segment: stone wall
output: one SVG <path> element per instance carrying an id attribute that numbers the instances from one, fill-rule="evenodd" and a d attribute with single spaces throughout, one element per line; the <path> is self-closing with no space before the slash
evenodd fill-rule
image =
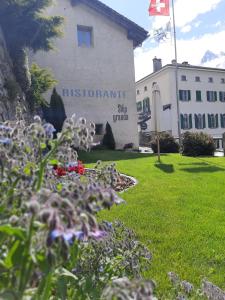
<path id="1" fill-rule="evenodd" d="M 25 100 L 17 83 L 13 74 L 12 68 L 12 64 L 8 53 L 6 47 L 4 36 L 0 26 L 0 122 L 9 119 L 15 119 L 15 114 L 16 108 L 18 101 L 25 103 Z"/>

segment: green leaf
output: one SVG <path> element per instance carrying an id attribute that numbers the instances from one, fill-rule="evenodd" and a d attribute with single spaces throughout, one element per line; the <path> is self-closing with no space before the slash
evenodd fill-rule
<path id="1" fill-rule="evenodd" d="M 57 159 L 53 159 L 49 161 L 50 165 L 57 165 L 58 164 L 58 160 Z"/>
<path id="2" fill-rule="evenodd" d="M 46 147 L 47 147 L 45 143 L 41 143 L 40 146 L 42 150 L 46 149 Z"/>
<path id="3" fill-rule="evenodd" d="M 14 262 L 13 256 L 14 257 L 17 251 L 17 255 L 18 254 L 17 250 L 19 249 L 17 248 L 21 248 L 20 246 L 21 244 L 19 240 L 16 240 L 8 253 L 4 261 L 4 266 L 8 269 L 12 268 L 16 260 L 18 262 L 17 258 Z"/>
<path id="4" fill-rule="evenodd" d="M 9 225 L 4 225 L 0 226 L 0 233 L 3 233 L 9 236 L 14 236 L 23 240 L 25 240 L 26 236 L 26 231 L 24 229 L 16 227 L 13 227 Z"/>
<path id="5" fill-rule="evenodd" d="M 59 276 L 64 277 L 68 277 L 77 281 L 78 279 L 78 277 L 77 277 L 72 273 L 66 269 L 64 268 L 61 269 L 57 271 L 59 271 Z"/>

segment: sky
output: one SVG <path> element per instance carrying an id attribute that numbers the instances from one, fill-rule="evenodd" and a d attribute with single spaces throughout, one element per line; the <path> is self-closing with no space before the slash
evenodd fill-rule
<path id="1" fill-rule="evenodd" d="M 225 68 L 225 20 L 224 16 L 225 8 L 225 0 L 174 0 L 175 18 L 177 37 L 177 50 L 178 62 L 188 61 L 191 65 L 201 65 L 205 66 Z M 172 22 L 172 10 L 170 17 L 160 16 L 155 17 L 149 16 L 148 11 L 150 0 L 100 0 L 104 3 L 136 23 L 149 32 L 150 37 L 143 43 L 141 47 L 135 49 L 135 70 L 136 80 L 140 79 L 152 72 L 152 60 L 154 57 L 161 58 L 163 66 L 170 63 L 174 57 L 174 42 L 172 32 L 167 34 L 167 38 L 160 42 L 156 42 L 153 36 L 156 30 L 160 28 L 164 28 L 168 22 Z M 216 55 L 209 55 L 209 60 L 203 63 L 202 60 L 207 50 Z"/>

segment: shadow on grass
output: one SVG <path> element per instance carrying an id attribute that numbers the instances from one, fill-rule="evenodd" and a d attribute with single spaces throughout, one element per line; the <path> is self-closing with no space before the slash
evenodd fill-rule
<path id="1" fill-rule="evenodd" d="M 156 162 L 155 167 L 166 173 L 172 173 L 174 172 L 174 168 L 172 164 L 157 163 Z"/>
<path id="2" fill-rule="evenodd" d="M 197 166 L 203 166 L 210 165 L 208 163 L 204 162 L 196 162 L 194 163 L 178 163 L 178 165 L 184 166 L 188 166 L 192 165 Z"/>
<path id="3" fill-rule="evenodd" d="M 220 171 L 225 171 L 225 169 L 223 168 L 218 167 L 214 166 L 207 166 L 203 167 L 199 167 L 187 168 L 182 168 L 179 170 L 191 173 L 212 173 Z"/>
<path id="4" fill-rule="evenodd" d="M 90 152 L 78 151 L 78 158 L 87 164 L 90 163 L 95 163 L 99 160 L 104 161 L 116 161 L 123 160 L 136 159 L 143 158 L 152 157 L 156 156 L 154 154 L 133 152 L 119 151 L 120 150 L 115 151 L 107 150 L 94 150 Z"/>

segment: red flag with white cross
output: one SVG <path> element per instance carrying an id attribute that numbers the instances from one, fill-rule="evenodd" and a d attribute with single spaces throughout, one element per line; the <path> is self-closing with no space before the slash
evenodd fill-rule
<path id="1" fill-rule="evenodd" d="M 150 0 L 149 15 L 154 16 L 168 16 L 170 15 L 169 6 L 169 0 Z"/>

